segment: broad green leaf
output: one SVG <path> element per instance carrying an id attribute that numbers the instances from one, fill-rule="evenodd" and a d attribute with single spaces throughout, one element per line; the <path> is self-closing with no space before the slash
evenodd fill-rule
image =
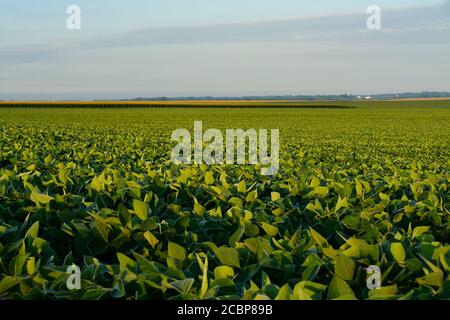
<path id="1" fill-rule="evenodd" d="M 180 261 L 184 261 L 186 258 L 186 249 L 183 247 L 175 243 L 171 242 L 169 242 L 168 245 L 168 256 L 179 260 Z"/>
<path id="2" fill-rule="evenodd" d="M 346 282 L 340 278 L 336 276 L 332 279 L 332 280 L 329 285 L 328 292 L 328 299 L 337 299 L 341 297 L 345 297 L 346 300 L 349 300 L 352 296 L 354 299 L 354 294 L 352 290 Z"/>
<path id="3" fill-rule="evenodd" d="M 156 273 L 161 273 L 164 266 L 155 262 L 156 261 L 150 261 L 141 255 L 140 255 L 135 252 L 133 252 L 133 254 L 136 259 L 137 263 L 142 271 L 147 274 Z"/>
<path id="4" fill-rule="evenodd" d="M 391 252 L 395 260 L 400 264 L 404 264 L 405 262 L 406 257 L 406 253 L 402 243 L 392 243 L 391 246 Z"/>
<path id="5" fill-rule="evenodd" d="M 390 285 L 392 286 L 381 287 L 380 289 L 376 289 L 370 290 L 369 294 L 369 298 L 376 299 L 385 299 L 396 295 L 398 291 L 398 289 L 397 285 Z"/>
<path id="6" fill-rule="evenodd" d="M 194 211 L 197 215 L 202 216 L 205 212 L 205 208 L 200 204 L 196 201 L 194 203 Z"/>
<path id="7" fill-rule="evenodd" d="M 246 197 L 246 201 L 250 202 L 254 201 L 258 199 L 258 195 L 256 190 L 249 192 L 248 195 Z"/>
<path id="8" fill-rule="evenodd" d="M 237 187 L 238 192 L 243 193 L 245 193 L 247 190 L 246 184 L 244 180 L 243 180 L 241 181 L 240 181 Z"/>
<path id="9" fill-rule="evenodd" d="M 244 233 L 244 226 L 241 226 L 230 236 L 229 241 L 229 246 L 231 247 L 235 247 L 237 242 L 239 242 L 242 237 Z"/>
<path id="10" fill-rule="evenodd" d="M 310 253 L 302 264 L 301 267 L 302 274 L 302 279 L 312 281 L 320 270 L 321 266 L 323 263 L 319 257 L 315 254 L 314 253 Z"/>
<path id="11" fill-rule="evenodd" d="M 320 186 L 319 186 L 314 189 L 315 196 L 316 195 L 320 197 L 324 197 L 329 193 L 329 189 L 328 187 Z"/>
<path id="12" fill-rule="evenodd" d="M 0 282 L 0 295 L 4 294 L 5 293 L 10 289 L 20 282 L 17 278 L 9 276 L 5 276 Z"/>
<path id="13" fill-rule="evenodd" d="M 28 230 L 25 235 L 25 238 L 29 238 L 33 239 L 37 238 L 39 230 L 39 221 L 36 221 Z"/>
<path id="14" fill-rule="evenodd" d="M 125 271 L 130 270 L 134 272 L 136 269 L 137 265 L 135 261 L 123 254 L 119 252 L 118 251 L 117 255 L 119 262 L 119 266 L 121 271 Z"/>
<path id="15" fill-rule="evenodd" d="M 26 267 L 28 275 L 33 275 L 36 271 L 36 267 L 35 258 L 33 257 L 29 257 L 26 263 Z"/>
<path id="16" fill-rule="evenodd" d="M 261 226 L 266 233 L 270 236 L 275 237 L 278 233 L 278 228 L 267 223 L 263 223 L 265 222 L 261 223 Z"/>
<path id="17" fill-rule="evenodd" d="M 381 192 L 379 194 L 380 199 L 384 201 L 390 201 L 390 199 L 389 195 L 385 194 Z"/>
<path id="18" fill-rule="evenodd" d="M 145 238 L 152 247 L 154 250 L 159 241 L 150 231 L 146 231 L 144 234 L 144 236 Z"/>
<path id="19" fill-rule="evenodd" d="M 195 282 L 195 279 L 191 278 L 189 278 L 187 279 L 174 281 L 170 283 L 169 284 L 170 287 L 176 290 L 180 293 L 183 294 L 187 294 L 190 290 Z"/>
<path id="20" fill-rule="evenodd" d="M 298 283 L 297 284 L 293 290 L 293 294 L 291 295 L 291 299 L 300 300 L 318 300 L 322 299 L 322 297 L 323 293 L 326 288 L 326 285 L 321 284 L 310 281 L 302 281 Z"/>
<path id="21" fill-rule="evenodd" d="M 214 183 L 214 177 L 212 173 L 213 172 L 208 171 L 205 176 L 205 183 L 208 185 L 213 185 Z"/>
<path id="22" fill-rule="evenodd" d="M 321 247 L 328 247 L 329 245 L 326 239 L 323 237 L 316 231 L 310 227 L 309 230 L 311 234 L 312 237 L 317 244 Z"/>
<path id="23" fill-rule="evenodd" d="M 18 253 L 14 260 L 14 274 L 15 276 L 19 276 L 22 275 L 22 272 L 29 255 L 29 254 L 26 253 L 26 247 L 24 242 L 22 241 L 19 252 Z"/>
<path id="24" fill-rule="evenodd" d="M 282 287 L 281 287 L 276 297 L 275 296 L 275 300 L 279 300 L 283 301 L 290 300 L 290 299 L 292 292 L 292 291 L 288 284 L 286 284 Z"/>
<path id="25" fill-rule="evenodd" d="M 415 228 L 414 229 L 412 235 L 412 239 L 414 239 L 419 236 L 423 234 L 428 232 L 430 229 L 430 227 L 428 226 L 420 226 Z"/>
<path id="26" fill-rule="evenodd" d="M 417 282 L 421 285 L 434 287 L 438 288 L 442 287 L 444 279 L 443 278 L 443 273 L 441 272 L 433 272 L 431 273 L 426 275 L 420 278 L 417 278 Z"/>
<path id="27" fill-rule="evenodd" d="M 215 278 L 216 280 L 220 279 L 229 278 L 233 278 L 235 274 L 233 268 L 232 268 L 228 266 L 220 266 L 216 268 L 215 268 L 214 272 Z"/>
<path id="28" fill-rule="evenodd" d="M 100 176 L 96 177 L 95 176 L 91 182 L 90 187 L 97 192 L 99 192 L 99 193 L 105 189 L 104 186 L 104 176 L 102 175 Z"/>
<path id="29" fill-rule="evenodd" d="M 41 193 L 36 189 L 34 189 L 31 194 L 30 196 L 30 200 L 34 202 L 36 205 L 37 206 L 42 205 L 46 205 L 50 203 L 50 201 L 54 200 L 55 199 L 47 194 L 43 194 Z"/>
<path id="30" fill-rule="evenodd" d="M 276 192 L 272 192 L 271 195 L 271 200 L 275 202 L 276 201 L 280 199 L 281 197 L 280 193 Z"/>
<path id="31" fill-rule="evenodd" d="M 109 292 L 109 290 L 104 288 L 99 289 L 97 288 L 93 289 L 89 289 L 85 291 L 81 298 L 81 300 L 100 300 L 105 294 Z"/>
<path id="32" fill-rule="evenodd" d="M 93 225 L 93 228 L 98 235 L 99 235 L 101 239 L 107 243 L 108 243 L 109 235 L 111 230 L 109 225 L 99 220 L 96 220 Z"/>
<path id="33" fill-rule="evenodd" d="M 342 255 L 338 255 L 335 261 L 335 265 L 334 268 L 336 276 L 337 276 L 344 280 L 352 280 L 353 278 L 354 271 L 355 267 L 355 262 L 350 258 L 346 256 Z"/>
<path id="34" fill-rule="evenodd" d="M 215 250 L 215 253 L 222 264 L 227 266 L 240 268 L 239 253 L 235 248 L 234 250 L 234 248 L 220 247 Z"/>
<path id="35" fill-rule="evenodd" d="M 149 207 L 147 203 L 140 200 L 135 199 L 134 201 L 133 199 L 133 210 L 135 213 L 141 220 L 145 220 L 146 219 L 148 215 Z"/>
<path id="36" fill-rule="evenodd" d="M 340 197 L 339 197 L 336 205 L 335 212 L 337 212 L 342 208 L 348 208 L 349 206 L 348 202 L 347 197 L 342 198 Z"/>
<path id="37" fill-rule="evenodd" d="M 358 198 L 359 198 L 363 197 L 364 193 L 364 191 L 363 187 L 361 183 L 358 179 L 355 179 L 356 185 L 356 194 Z"/>

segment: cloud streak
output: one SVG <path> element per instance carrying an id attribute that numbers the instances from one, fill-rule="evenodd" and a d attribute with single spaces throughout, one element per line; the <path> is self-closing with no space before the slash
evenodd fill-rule
<path id="1" fill-rule="evenodd" d="M 361 41 L 373 41 L 373 37 L 368 36 L 370 32 L 366 28 L 367 15 L 363 14 L 357 15 L 353 14 L 294 19 L 275 21 L 267 21 L 256 23 L 207 26 L 184 28 L 171 28 L 147 29 L 99 38 L 83 44 L 88 48 L 103 47 L 172 44 L 243 42 L 247 43 L 271 41 L 292 41 L 331 42 L 340 41 L 344 42 Z M 395 31 L 398 37 L 395 42 L 402 39 L 404 34 L 414 33 L 421 35 L 427 34 L 426 39 L 422 38 L 417 40 L 429 40 L 430 32 L 436 35 L 432 40 L 437 42 L 442 41 L 450 29 L 450 5 L 447 3 L 440 6 L 391 11 L 383 12 L 384 29 L 377 33 L 379 39 L 384 41 L 383 36 L 390 40 Z"/>
<path id="2" fill-rule="evenodd" d="M 33 62 L 50 59 L 54 59 L 60 54 L 66 51 L 83 50 L 91 50 L 121 47 L 134 47 L 154 45 L 233 43 L 284 42 L 331 43 L 337 43 L 343 45 L 359 45 L 369 43 L 373 44 L 396 45 L 414 43 L 433 44 L 437 45 L 447 43 L 450 35 L 450 2 L 438 6 L 391 11 L 386 11 L 382 13 L 383 30 L 371 32 L 365 28 L 367 14 L 340 15 L 261 22 L 191 27 L 170 27 L 145 29 L 116 34 L 91 37 L 80 41 L 38 46 L 0 47 L 0 60 L 7 63 Z"/>

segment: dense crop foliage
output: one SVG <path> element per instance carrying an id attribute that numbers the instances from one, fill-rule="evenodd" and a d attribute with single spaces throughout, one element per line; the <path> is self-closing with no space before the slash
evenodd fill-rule
<path id="1" fill-rule="evenodd" d="M 450 299 L 450 198 L 450 102 L 419 102 L 355 104 L 355 109 L 208 109 L 202 108 L 60 109 L 0 108 L 0 299 L 87 299 L 110 298 L 145 299 Z M 280 171 L 273 177 L 261 176 L 258 166 L 176 166 L 169 162 L 171 148 L 170 135 L 177 128 L 192 129 L 194 120 L 202 120 L 205 128 L 279 128 L 281 135 Z M 68 290 L 66 269 L 75 262 L 82 270 L 81 290 Z M 366 268 L 371 265 L 379 266 L 382 272 L 382 289 L 368 290 Z"/>

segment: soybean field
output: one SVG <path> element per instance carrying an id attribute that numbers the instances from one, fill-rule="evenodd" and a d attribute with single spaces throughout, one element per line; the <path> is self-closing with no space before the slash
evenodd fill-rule
<path id="1" fill-rule="evenodd" d="M 160 105 L 88 104 L 73 105 L 45 104 L 34 105 L 0 104 L 0 299 L 243 299 L 247 300 L 390 299 L 450 299 L 450 101 L 424 101 L 294 103 L 259 102 L 235 104 L 226 102 Z M 278 173 L 273 176 L 263 176 L 258 165 L 176 165 L 170 161 L 172 130 L 185 128 L 192 132 L 195 121 L 202 121 L 205 128 L 280 129 L 280 160 Z M 68 285 L 70 266 L 77 266 L 81 273 L 80 287 L 76 291 Z M 379 287 L 368 286 L 371 275 L 369 266 L 379 268 Z"/>

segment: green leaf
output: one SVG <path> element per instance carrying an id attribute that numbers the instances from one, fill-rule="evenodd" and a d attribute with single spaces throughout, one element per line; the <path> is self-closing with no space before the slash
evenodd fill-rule
<path id="1" fill-rule="evenodd" d="M 187 279 L 174 281 L 170 283 L 169 282 L 169 286 L 177 291 L 182 294 L 187 294 L 190 290 L 196 279 L 190 278 Z"/>
<path id="2" fill-rule="evenodd" d="M 133 210 L 136 215 L 142 220 L 144 220 L 146 219 L 148 215 L 149 207 L 147 203 L 140 200 L 134 199 L 133 202 Z"/>
<path id="3" fill-rule="evenodd" d="M 29 255 L 26 252 L 26 247 L 24 242 L 22 241 L 18 255 L 15 257 L 14 262 L 14 275 L 18 276 L 22 275 L 22 271 L 25 264 L 27 260 Z"/>
<path id="4" fill-rule="evenodd" d="M 25 235 L 25 238 L 29 238 L 33 239 L 37 238 L 39 230 L 39 221 L 36 221 L 28 230 Z"/>
<path id="5" fill-rule="evenodd" d="M 150 231 L 146 231 L 144 234 L 144 236 L 145 238 L 152 247 L 154 250 L 159 241 Z"/>
<path id="6" fill-rule="evenodd" d="M 237 187 L 238 192 L 243 193 L 245 193 L 247 190 L 246 184 L 244 180 L 243 180 L 241 181 L 240 181 Z"/>
<path id="7" fill-rule="evenodd" d="M 4 294 L 4 293 L 8 292 L 8 290 L 15 286 L 15 285 L 19 283 L 19 281 L 17 278 L 9 276 L 5 276 L 0 282 L 0 295 Z"/>
<path id="8" fill-rule="evenodd" d="M 104 190 L 104 176 L 102 173 L 102 175 L 94 177 L 92 181 L 91 182 L 90 187 L 94 190 L 99 193 Z"/>
<path id="9" fill-rule="evenodd" d="M 338 255 L 336 259 L 335 266 L 334 268 L 336 276 L 337 276 L 344 280 L 352 280 L 353 278 L 354 271 L 355 267 L 355 262 L 350 258 L 346 256 L 342 255 Z"/>
<path id="10" fill-rule="evenodd" d="M 276 192 L 272 192 L 271 195 L 271 200 L 274 202 L 280 199 L 281 197 L 280 193 Z"/>
<path id="11" fill-rule="evenodd" d="M 96 220 L 93 225 L 93 228 L 100 237 L 101 239 L 107 243 L 108 243 L 109 234 L 111 230 L 109 225 L 99 220 Z"/>
<path id="12" fill-rule="evenodd" d="M 292 295 L 293 299 L 300 300 L 318 300 L 322 299 L 322 295 L 326 287 L 325 285 L 317 283 L 310 281 L 302 281 L 298 283 L 297 283 L 293 290 L 293 294 Z"/>
<path id="13" fill-rule="evenodd" d="M 430 229 L 430 227 L 428 226 L 421 226 L 414 228 L 412 235 L 412 239 L 414 239 L 419 236 L 429 231 Z"/>
<path id="14" fill-rule="evenodd" d="M 94 289 L 89 289 L 85 292 L 81 298 L 81 300 L 99 300 L 110 290 L 103 288 L 100 289 L 96 288 Z"/>
<path id="15" fill-rule="evenodd" d="M 405 262 L 406 257 L 406 253 L 402 243 L 392 243 L 390 249 L 393 256 L 396 261 L 400 264 L 404 264 Z"/>
<path id="16" fill-rule="evenodd" d="M 235 247 L 237 242 L 239 242 L 243 235 L 245 230 L 244 226 L 240 226 L 233 234 L 229 239 L 229 246 L 231 247 Z"/>
<path id="17" fill-rule="evenodd" d="M 119 262 L 120 271 L 125 271 L 130 270 L 134 272 L 136 269 L 137 265 L 135 261 L 123 254 L 119 252 L 118 251 L 117 255 Z"/>
<path id="18" fill-rule="evenodd" d="M 369 294 L 369 298 L 374 299 L 385 299 L 396 295 L 398 291 L 398 289 L 397 285 L 390 285 L 392 286 L 381 287 L 380 289 L 376 289 L 370 290 Z"/>
<path id="19" fill-rule="evenodd" d="M 228 266 L 240 268 L 239 253 L 236 249 L 232 248 L 222 247 L 215 249 L 215 253 L 222 264 Z"/>
<path id="20" fill-rule="evenodd" d="M 307 280 L 313 280 L 319 271 L 322 264 L 322 262 L 319 257 L 315 254 L 314 253 L 310 253 L 307 257 L 305 261 L 301 264 L 302 279 Z"/>
<path id="21" fill-rule="evenodd" d="M 360 248 L 359 249 L 361 257 L 369 257 L 373 259 L 374 261 L 378 261 L 379 257 L 379 251 L 377 246 L 375 245 L 371 245 L 367 244 L 365 241 L 360 244 Z"/>
<path id="22" fill-rule="evenodd" d="M 329 188 L 327 187 L 321 186 L 319 186 L 314 189 L 314 194 L 320 197 L 325 197 L 329 192 Z"/>
<path id="23" fill-rule="evenodd" d="M 339 197 L 336 205 L 335 212 L 337 212 L 342 208 L 348 208 L 349 206 L 347 199 L 347 197 L 345 197 L 343 198 Z"/>
<path id="24" fill-rule="evenodd" d="M 381 192 L 379 194 L 380 199 L 384 201 L 390 201 L 390 199 L 389 195 L 385 194 Z"/>
<path id="25" fill-rule="evenodd" d="M 200 216 L 204 215 L 205 209 L 200 203 L 199 204 L 195 198 L 194 207 L 194 213 L 195 213 Z"/>
<path id="26" fill-rule="evenodd" d="M 276 297 L 275 296 L 275 300 L 285 301 L 290 300 L 290 299 L 292 292 L 292 291 L 289 285 L 287 284 L 286 284 L 282 287 L 281 287 Z"/>
<path id="27" fill-rule="evenodd" d="M 312 237 L 317 244 L 322 247 L 326 247 L 329 246 L 327 240 L 323 237 L 316 231 L 312 228 L 310 226 L 309 230 L 311 234 Z"/>
<path id="28" fill-rule="evenodd" d="M 204 262 L 202 260 L 199 254 L 196 254 L 197 260 L 199 265 L 202 270 L 202 282 L 200 292 L 200 298 L 203 299 L 206 294 L 208 290 L 208 259 L 207 255 L 203 254 L 205 259 Z"/>
<path id="29" fill-rule="evenodd" d="M 43 194 L 41 193 L 36 189 L 34 189 L 31 194 L 30 199 L 32 201 L 36 204 L 36 206 L 42 205 L 46 205 L 50 203 L 50 201 L 54 200 L 55 199 L 47 194 Z"/>
<path id="30" fill-rule="evenodd" d="M 249 192 L 248 195 L 246 197 L 246 201 L 249 202 L 250 202 L 254 201 L 258 199 L 258 195 L 256 190 Z"/>
<path id="31" fill-rule="evenodd" d="M 168 253 L 169 257 L 171 257 L 177 259 L 182 262 L 185 260 L 186 256 L 186 249 L 183 247 L 175 243 L 171 242 L 169 242 L 168 245 Z"/>
<path id="32" fill-rule="evenodd" d="M 354 299 L 354 294 L 352 290 L 345 281 L 340 278 L 335 276 L 332 280 L 329 285 L 328 292 L 328 299 L 337 299 L 341 297 L 345 297 L 347 299 L 353 297 Z"/>
<path id="33" fill-rule="evenodd" d="M 363 187 L 361 183 L 358 179 L 355 179 L 356 185 L 356 194 L 358 198 L 360 198 L 364 195 L 364 191 Z"/>
<path id="34" fill-rule="evenodd" d="M 132 253 L 135 257 L 140 269 L 141 270 L 145 273 L 149 274 L 154 273 L 161 273 L 161 269 L 163 266 L 159 264 L 154 261 L 150 261 L 141 255 L 140 255 L 135 252 Z"/>
<path id="35" fill-rule="evenodd" d="M 261 223 L 261 226 L 266 233 L 270 236 L 275 237 L 278 233 L 278 228 L 267 223 L 263 223 L 265 222 Z"/>
<path id="36" fill-rule="evenodd" d="M 49 164 L 52 160 L 52 156 L 49 154 L 50 155 L 46 155 L 48 156 L 44 158 L 44 162 L 45 164 Z"/>
<path id="37" fill-rule="evenodd" d="M 34 257 L 29 257 L 26 263 L 26 267 L 28 275 L 30 275 L 34 274 L 36 270 L 35 259 Z"/>
<path id="38" fill-rule="evenodd" d="M 444 282 L 443 275 L 444 277 L 443 272 L 435 272 L 428 274 L 423 277 L 419 278 L 417 278 L 417 282 L 421 285 L 428 286 L 436 287 L 439 288 L 443 286 L 443 280 Z"/>
<path id="39" fill-rule="evenodd" d="M 233 268 L 232 268 L 228 266 L 220 266 L 216 268 L 215 268 L 214 272 L 215 278 L 216 280 L 221 279 L 229 278 L 233 278 L 235 274 Z"/>
<path id="40" fill-rule="evenodd" d="M 208 185 L 213 185 L 215 180 L 214 181 L 214 177 L 212 173 L 213 172 L 208 171 L 205 176 L 205 183 Z"/>

